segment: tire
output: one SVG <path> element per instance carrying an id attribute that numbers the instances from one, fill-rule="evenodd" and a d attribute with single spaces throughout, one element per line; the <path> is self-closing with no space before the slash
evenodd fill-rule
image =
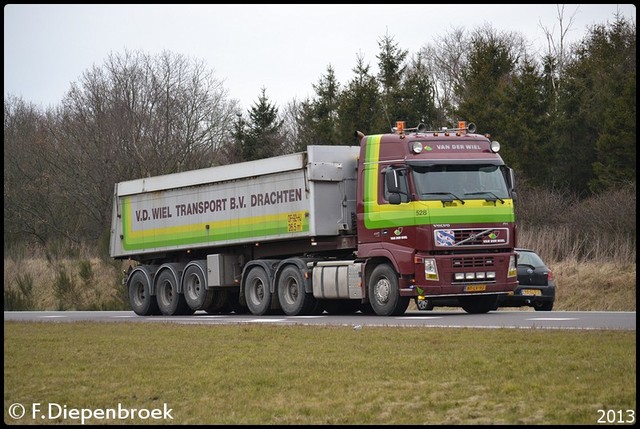
<path id="1" fill-rule="evenodd" d="M 228 301 L 229 295 L 229 291 L 226 289 L 213 289 L 213 298 L 209 306 L 204 309 L 208 314 L 219 314 L 225 312 L 231 312 L 226 310 L 229 306 Z"/>
<path id="2" fill-rule="evenodd" d="M 287 265 L 281 272 L 278 281 L 277 289 L 279 302 L 280 306 L 285 314 L 290 316 L 303 315 L 309 315 L 315 307 L 316 300 L 311 293 L 306 293 L 303 275 L 298 267 L 291 265 Z"/>
<path id="3" fill-rule="evenodd" d="M 410 297 L 404 297 L 400 296 L 398 276 L 393 268 L 387 264 L 382 264 L 375 267 L 369 279 L 368 286 L 369 301 L 375 313 L 380 316 L 397 316 L 403 314 L 408 307 L 410 301 Z"/>
<path id="4" fill-rule="evenodd" d="M 228 300 L 228 312 L 238 314 L 248 314 L 249 311 L 245 303 L 240 301 L 239 294 L 239 289 L 235 288 L 237 289 L 231 290 Z"/>
<path id="5" fill-rule="evenodd" d="M 536 303 L 534 306 L 535 311 L 552 311 L 554 303 L 554 301 L 544 301 L 542 302 Z"/>
<path id="6" fill-rule="evenodd" d="M 128 294 L 129 292 L 129 302 L 132 309 L 136 314 L 141 316 L 156 315 L 160 313 L 155 297 L 151 295 L 150 290 L 151 286 L 148 278 L 143 271 L 136 271 L 131 277 L 129 281 Z"/>
<path id="7" fill-rule="evenodd" d="M 375 313 L 370 303 L 368 302 L 364 302 L 366 303 L 359 303 L 359 311 L 363 314 L 371 315 Z"/>
<path id="8" fill-rule="evenodd" d="M 460 305 L 467 313 L 474 314 L 480 314 L 487 313 L 495 309 L 497 305 L 498 296 L 468 296 L 470 297 L 459 298 Z"/>
<path id="9" fill-rule="evenodd" d="M 205 273 L 204 263 L 198 263 L 190 265 L 184 271 L 182 282 L 182 288 L 185 300 L 189 308 L 195 311 L 204 309 L 210 306 L 214 298 L 214 291 L 207 287 L 207 281 Z"/>
<path id="10" fill-rule="evenodd" d="M 253 315 L 265 315 L 270 308 L 272 297 L 269 287 L 269 279 L 266 272 L 263 268 L 255 266 L 251 269 L 246 277 L 245 284 L 245 297 L 248 309 Z"/>
<path id="11" fill-rule="evenodd" d="M 193 312 L 189 307 L 186 302 L 183 294 L 178 293 L 178 281 L 170 270 L 164 269 L 156 279 L 156 299 L 159 310 L 162 314 L 171 316 L 176 315 L 182 315 L 189 314 L 189 311 Z"/>

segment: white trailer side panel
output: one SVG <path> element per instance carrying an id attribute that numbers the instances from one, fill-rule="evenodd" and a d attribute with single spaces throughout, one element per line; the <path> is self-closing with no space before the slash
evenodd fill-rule
<path id="1" fill-rule="evenodd" d="M 309 146 L 308 152 L 260 160 L 117 183 L 114 201 L 111 246 L 111 257 L 178 250 L 221 246 L 325 235 L 335 235 L 356 225 L 350 224 L 355 208 L 356 169 L 359 147 L 336 146 Z"/>

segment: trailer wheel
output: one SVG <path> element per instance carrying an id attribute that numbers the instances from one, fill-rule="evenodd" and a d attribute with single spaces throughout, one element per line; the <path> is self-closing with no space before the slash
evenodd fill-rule
<path id="1" fill-rule="evenodd" d="M 193 314 L 194 310 L 190 309 L 186 302 L 185 298 L 183 294 L 178 293 L 178 286 L 177 281 L 171 271 L 164 269 L 157 278 L 156 289 L 156 298 L 158 307 L 163 315 L 180 315 Z"/>
<path id="2" fill-rule="evenodd" d="M 288 265 L 281 272 L 278 282 L 278 295 L 280 306 L 286 315 L 292 316 L 301 315 L 309 315 L 315 307 L 316 301 L 312 294 L 305 292 L 304 279 L 300 269 L 293 265 Z"/>
<path id="3" fill-rule="evenodd" d="M 129 286 L 128 290 L 129 294 L 129 301 L 132 309 L 137 315 L 144 316 L 160 314 L 156 299 L 151 295 L 150 290 L 149 278 L 141 271 L 136 271 L 132 276 L 129 282 Z"/>
<path id="4" fill-rule="evenodd" d="M 272 296 L 269 289 L 269 280 L 267 274 L 263 268 L 259 267 L 253 267 L 246 276 L 245 287 L 245 295 L 247 306 L 252 314 L 257 315 L 264 315 L 269 309 L 271 304 Z"/>
<path id="5" fill-rule="evenodd" d="M 409 306 L 410 297 L 404 297 L 400 296 L 398 276 L 393 268 L 387 264 L 382 264 L 375 267 L 370 277 L 368 285 L 369 301 L 375 313 L 381 316 L 395 316 L 403 314 Z"/>
<path id="6" fill-rule="evenodd" d="M 249 313 L 249 311 L 244 300 L 241 303 L 239 296 L 239 291 L 237 288 L 229 291 L 229 295 L 227 300 L 227 304 L 222 311 L 224 313 L 247 314 Z"/>
<path id="7" fill-rule="evenodd" d="M 212 303 L 204 310 L 209 314 L 218 314 L 223 313 L 228 306 L 229 291 L 225 289 L 214 289 Z"/>
<path id="8" fill-rule="evenodd" d="M 188 265 L 183 276 L 183 289 L 185 301 L 190 308 L 195 311 L 207 308 L 213 300 L 214 296 L 213 290 L 207 288 L 207 281 L 205 276 L 205 272 L 202 266 L 198 264 Z"/>

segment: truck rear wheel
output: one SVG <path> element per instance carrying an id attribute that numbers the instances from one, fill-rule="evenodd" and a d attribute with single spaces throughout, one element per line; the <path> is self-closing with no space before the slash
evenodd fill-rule
<path id="1" fill-rule="evenodd" d="M 246 276 L 245 287 L 245 295 L 247 306 L 252 314 L 257 315 L 264 315 L 269 309 L 271 304 L 272 296 L 269 289 L 269 279 L 264 269 L 260 267 L 253 267 Z"/>
<path id="2" fill-rule="evenodd" d="M 368 287 L 369 301 L 375 313 L 381 316 L 395 316 L 404 314 L 409 305 L 410 297 L 404 297 L 400 296 L 398 276 L 393 268 L 387 264 L 382 264 L 375 267 L 369 279 Z"/>
<path id="3" fill-rule="evenodd" d="M 190 309 L 185 300 L 184 294 L 178 293 L 178 281 L 170 270 L 165 269 L 159 275 L 156 282 L 156 299 L 160 312 L 165 315 L 180 315 L 193 314 L 194 310 Z"/>
<path id="4" fill-rule="evenodd" d="M 128 290 L 129 294 L 129 301 L 132 309 L 137 315 L 144 316 L 160 314 L 160 312 L 155 297 L 151 295 L 151 287 L 149 279 L 142 271 L 136 271 L 129 280 L 129 286 Z"/>
<path id="5" fill-rule="evenodd" d="M 207 280 L 205 274 L 206 263 L 203 261 L 196 261 L 196 263 L 189 265 L 185 270 L 183 277 L 183 289 L 185 301 L 190 308 L 195 311 L 204 309 L 210 306 L 214 297 L 214 292 L 207 287 Z"/>
<path id="6" fill-rule="evenodd" d="M 280 305 L 285 314 L 290 316 L 303 315 L 309 315 L 315 307 L 316 301 L 312 294 L 305 292 L 304 279 L 302 274 L 296 266 L 292 265 L 288 265 L 281 272 L 278 282 L 278 296 Z"/>

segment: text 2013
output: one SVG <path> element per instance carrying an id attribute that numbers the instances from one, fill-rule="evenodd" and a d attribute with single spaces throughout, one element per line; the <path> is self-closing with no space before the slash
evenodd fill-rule
<path id="1" fill-rule="evenodd" d="M 599 416 L 597 420 L 597 424 L 611 424 L 616 423 L 620 424 L 624 423 L 631 424 L 635 424 L 636 421 L 635 410 L 627 409 L 629 410 L 607 410 L 599 409 L 597 411 Z"/>

